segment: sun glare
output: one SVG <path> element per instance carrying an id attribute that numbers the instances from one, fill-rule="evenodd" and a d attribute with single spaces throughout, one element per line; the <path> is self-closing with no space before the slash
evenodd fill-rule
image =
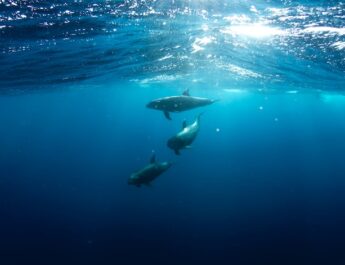
<path id="1" fill-rule="evenodd" d="M 246 24 L 242 25 L 236 25 L 228 27 L 221 31 L 222 33 L 226 34 L 230 34 L 234 36 L 245 36 L 255 38 L 265 38 L 278 35 L 284 35 L 285 32 L 277 28 L 274 28 L 266 26 L 259 24 Z"/>

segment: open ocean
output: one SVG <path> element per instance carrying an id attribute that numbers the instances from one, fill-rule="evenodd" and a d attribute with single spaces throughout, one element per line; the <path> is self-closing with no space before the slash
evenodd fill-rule
<path id="1" fill-rule="evenodd" d="M 82 1 L 0 0 L 0 265 L 138 265 L 345 265 L 345 1 L 246 0 L 223 1 L 213 0 L 106 0 Z M 212 105 L 172 114 L 170 122 L 161 111 L 147 108 L 147 103 L 158 98 L 181 95 L 187 88 L 191 96 L 219 100 Z M 189 126 L 201 112 L 200 130 L 194 142 L 178 156 L 167 145 L 167 140 L 181 130 L 184 119 Z M 158 162 L 169 161 L 173 165 L 147 186 L 127 185 L 131 174 L 148 165 L 153 152 Z"/>

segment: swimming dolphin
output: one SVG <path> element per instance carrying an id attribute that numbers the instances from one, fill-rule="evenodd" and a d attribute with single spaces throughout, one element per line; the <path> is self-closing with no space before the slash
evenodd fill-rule
<path id="1" fill-rule="evenodd" d="M 135 172 L 129 177 L 128 182 L 129 185 L 134 185 L 138 187 L 140 187 L 143 183 L 143 185 L 150 186 L 150 183 L 160 175 L 170 168 L 172 164 L 169 162 L 162 162 L 160 163 L 156 162 L 155 154 L 153 154 L 150 159 L 150 163 L 139 171 Z"/>
<path id="2" fill-rule="evenodd" d="M 195 121 L 191 125 L 187 126 L 187 124 L 185 120 L 182 125 L 182 130 L 174 136 L 169 139 L 167 143 L 167 146 L 173 150 L 175 150 L 174 151 L 176 155 L 180 155 L 180 150 L 186 148 L 190 148 L 190 144 L 194 141 L 199 131 L 200 127 L 200 116 L 203 114 L 199 114 Z"/>
<path id="3" fill-rule="evenodd" d="M 161 98 L 154 100 L 145 105 L 149 108 L 163 111 L 166 118 L 170 120 L 171 120 L 170 113 L 171 112 L 180 112 L 203 106 L 209 105 L 217 101 L 218 100 L 214 100 L 206 98 L 194 97 L 190 96 L 189 91 L 189 89 L 188 89 L 184 91 L 182 95 L 178 96 L 173 96 Z"/>

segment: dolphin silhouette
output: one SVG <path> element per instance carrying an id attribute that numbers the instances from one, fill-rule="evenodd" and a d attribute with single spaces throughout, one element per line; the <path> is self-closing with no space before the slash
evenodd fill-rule
<path id="1" fill-rule="evenodd" d="M 162 162 L 160 163 L 156 162 L 156 158 L 154 153 L 150 158 L 150 163 L 139 171 L 135 172 L 129 177 L 128 182 L 129 185 L 134 185 L 138 187 L 142 185 L 150 186 L 150 183 L 159 176 L 171 167 L 172 164 L 169 162 Z"/>
<path id="2" fill-rule="evenodd" d="M 154 100 L 145 105 L 149 108 L 158 110 L 163 111 L 166 118 L 170 120 L 171 120 L 170 113 L 171 112 L 180 112 L 203 106 L 209 105 L 219 100 L 215 100 L 206 98 L 194 97 L 190 96 L 189 91 L 189 89 L 188 89 L 184 91 L 182 95 L 178 96 L 173 96 L 161 98 Z"/>
<path id="3" fill-rule="evenodd" d="M 190 146 L 195 139 L 199 131 L 200 127 L 200 116 L 203 114 L 199 114 L 195 121 L 190 125 L 188 127 L 186 121 L 183 122 L 182 126 L 182 130 L 174 136 L 169 139 L 167 143 L 167 146 L 174 151 L 176 155 L 180 155 L 180 150 L 186 148 L 190 148 Z"/>

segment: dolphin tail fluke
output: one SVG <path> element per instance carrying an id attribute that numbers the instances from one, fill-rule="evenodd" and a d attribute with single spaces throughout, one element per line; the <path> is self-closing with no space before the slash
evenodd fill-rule
<path id="1" fill-rule="evenodd" d="M 170 116 L 170 113 L 168 111 L 164 111 L 164 113 L 165 117 L 169 120 L 172 120 Z"/>

